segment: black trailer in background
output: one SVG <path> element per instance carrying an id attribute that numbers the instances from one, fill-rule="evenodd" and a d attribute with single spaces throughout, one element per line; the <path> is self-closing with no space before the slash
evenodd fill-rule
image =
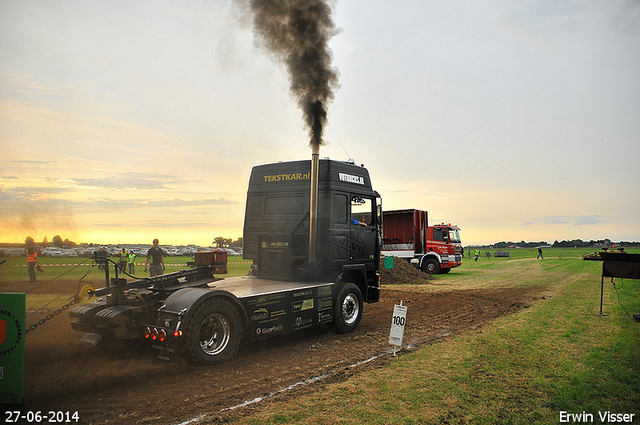
<path id="1" fill-rule="evenodd" d="M 640 254 L 625 253 L 623 249 L 617 251 L 609 251 L 605 249 L 601 252 L 598 252 L 597 255 L 590 255 L 585 257 L 585 260 L 589 260 L 602 261 L 601 287 L 600 308 L 599 316 L 604 317 L 603 310 L 603 303 L 604 281 L 605 277 L 613 278 L 630 279 L 640 279 Z"/>

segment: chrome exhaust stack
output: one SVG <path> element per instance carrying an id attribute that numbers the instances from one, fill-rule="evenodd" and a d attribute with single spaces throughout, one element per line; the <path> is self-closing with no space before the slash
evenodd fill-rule
<path id="1" fill-rule="evenodd" d="M 310 203 L 310 216 L 309 239 L 309 262 L 311 263 L 316 262 L 317 240 L 316 242 L 317 228 L 317 208 L 319 168 L 319 145 L 315 144 L 312 147 L 311 171 L 310 178 L 311 182 Z"/>

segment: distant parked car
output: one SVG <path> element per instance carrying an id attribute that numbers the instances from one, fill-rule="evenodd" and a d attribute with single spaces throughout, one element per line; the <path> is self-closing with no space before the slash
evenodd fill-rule
<path id="1" fill-rule="evenodd" d="M 25 255 L 24 250 L 25 249 L 17 248 L 7 248 L 3 250 L 3 255 L 7 257 L 19 257 Z"/>
<path id="2" fill-rule="evenodd" d="M 60 248 L 56 247 L 47 247 L 43 250 L 42 254 L 43 256 L 56 257 L 61 257 L 65 254 L 64 253 Z"/>
<path id="3" fill-rule="evenodd" d="M 191 256 L 197 251 L 193 248 L 187 248 L 182 248 L 178 249 L 177 254 L 177 255 L 182 256 Z"/>

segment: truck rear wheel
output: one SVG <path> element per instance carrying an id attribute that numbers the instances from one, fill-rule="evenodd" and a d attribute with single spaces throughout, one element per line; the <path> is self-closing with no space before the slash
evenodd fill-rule
<path id="1" fill-rule="evenodd" d="M 337 296 L 334 311 L 334 316 L 333 327 L 338 331 L 342 333 L 348 333 L 354 331 L 358 326 L 363 314 L 363 296 L 358 286 L 352 283 L 346 283 L 340 290 Z"/>
<path id="2" fill-rule="evenodd" d="M 432 258 L 431 259 L 427 259 L 423 264 L 422 266 L 422 270 L 426 273 L 431 274 L 439 274 L 441 270 L 440 266 L 437 260 Z"/>
<path id="3" fill-rule="evenodd" d="M 205 364 L 219 363 L 233 359 L 239 348 L 241 340 L 241 322 L 237 311 L 230 301 L 219 298 L 210 298 L 199 305 L 190 320 L 185 335 L 186 348 L 192 360 Z"/>

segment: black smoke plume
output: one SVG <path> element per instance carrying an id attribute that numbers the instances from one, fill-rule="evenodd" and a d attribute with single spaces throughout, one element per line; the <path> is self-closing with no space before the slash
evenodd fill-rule
<path id="1" fill-rule="evenodd" d="M 327 107 L 334 97 L 333 91 L 338 88 L 338 70 L 331 67 L 332 53 L 328 46 L 329 41 L 337 32 L 331 16 L 332 10 L 325 0 L 249 0 L 249 6 L 253 16 L 253 26 L 258 43 L 261 43 L 281 61 L 285 64 L 289 73 L 291 85 L 290 89 L 303 113 L 304 120 L 309 132 L 310 146 L 317 147 L 323 144 L 323 130 L 327 122 Z"/>

